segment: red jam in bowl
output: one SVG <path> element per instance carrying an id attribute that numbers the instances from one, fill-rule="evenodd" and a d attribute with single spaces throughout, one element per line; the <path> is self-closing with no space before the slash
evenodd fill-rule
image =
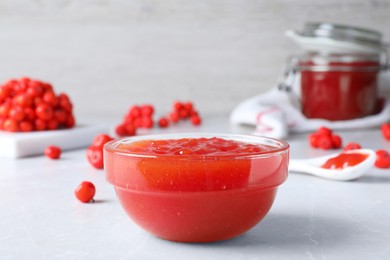
<path id="1" fill-rule="evenodd" d="M 239 135 L 185 134 L 157 135 L 126 138 L 106 144 L 104 154 L 106 177 L 109 182 L 114 185 L 118 199 L 126 212 L 139 226 L 158 237 L 169 240 L 184 242 L 208 242 L 229 239 L 244 233 L 254 226 L 267 214 L 273 203 L 278 186 L 284 182 L 287 177 L 289 154 L 289 145 L 285 142 L 269 138 Z"/>

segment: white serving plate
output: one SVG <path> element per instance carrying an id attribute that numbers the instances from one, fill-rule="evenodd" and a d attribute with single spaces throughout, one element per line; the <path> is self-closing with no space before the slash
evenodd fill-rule
<path id="1" fill-rule="evenodd" d="M 108 126 L 98 125 L 78 125 L 71 129 L 22 133 L 12 133 L 0 131 L 0 157 L 14 158 L 18 158 L 36 155 L 43 155 L 44 149 L 49 145 L 55 145 L 61 147 L 62 150 L 68 150 L 86 147 L 90 145 L 93 139 L 97 134 L 104 133 L 108 133 Z"/>

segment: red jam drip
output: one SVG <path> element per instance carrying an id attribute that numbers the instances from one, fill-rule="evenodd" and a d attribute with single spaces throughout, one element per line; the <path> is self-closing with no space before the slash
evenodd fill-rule
<path id="1" fill-rule="evenodd" d="M 214 138 L 188 138 L 176 139 L 154 140 L 147 140 L 137 141 L 126 144 L 120 144 L 117 148 L 127 152 L 152 155 L 200 155 L 204 156 L 223 155 L 243 155 L 254 154 L 269 151 L 276 148 L 266 145 L 254 144 L 231 140 L 227 140 L 222 138 L 212 137 Z"/>
<path id="2" fill-rule="evenodd" d="M 348 167 L 354 166 L 364 161 L 368 156 L 368 154 L 354 153 L 342 153 L 337 156 L 329 159 L 321 166 L 321 168 L 330 169 L 341 170 Z"/>

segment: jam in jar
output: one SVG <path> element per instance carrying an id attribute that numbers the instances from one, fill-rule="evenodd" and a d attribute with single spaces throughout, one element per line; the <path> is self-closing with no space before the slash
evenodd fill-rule
<path id="1" fill-rule="evenodd" d="M 350 54 L 346 55 L 336 54 L 329 55 L 317 54 L 310 54 L 300 58 L 298 67 L 301 73 L 301 99 L 302 113 L 308 118 L 319 118 L 333 121 L 340 120 L 348 120 L 367 116 L 374 113 L 376 109 L 377 99 L 377 89 L 378 73 L 380 69 L 379 58 L 377 55 L 354 55 Z"/>
<path id="2" fill-rule="evenodd" d="M 290 30 L 286 34 L 295 41 L 303 50 L 303 54 L 294 56 L 289 59 L 285 73 L 279 84 L 279 88 L 294 91 L 292 87 L 296 85 L 295 96 L 299 97 L 299 105 L 304 116 L 309 119 L 324 119 L 332 121 L 347 120 L 361 118 L 376 113 L 378 109 L 378 77 L 380 71 L 388 68 L 388 56 L 386 45 L 382 43 L 382 34 L 376 31 L 357 27 L 326 23 L 307 22 L 301 31 Z M 293 83 L 300 77 L 300 84 Z"/>

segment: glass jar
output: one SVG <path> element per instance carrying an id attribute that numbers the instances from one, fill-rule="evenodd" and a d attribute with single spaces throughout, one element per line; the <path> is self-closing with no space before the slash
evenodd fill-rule
<path id="1" fill-rule="evenodd" d="M 301 97 L 302 113 L 308 118 L 320 118 L 333 121 L 353 119 L 363 117 L 372 114 L 376 111 L 377 97 L 377 80 L 380 69 L 379 57 L 376 55 L 351 55 L 331 54 L 327 55 L 317 54 L 310 54 L 300 58 L 298 68 L 301 74 Z"/>
<path id="2" fill-rule="evenodd" d="M 377 111 L 378 97 L 377 93 L 378 77 L 380 71 L 387 68 L 387 53 L 381 42 L 381 36 L 378 32 L 352 27 L 338 25 L 318 23 L 308 23 L 301 33 L 294 32 L 289 34 L 305 51 L 303 55 L 294 56 L 289 60 L 286 72 L 279 85 L 282 88 L 291 85 L 291 81 L 299 72 L 300 76 L 300 102 L 302 114 L 309 118 L 316 118 L 334 121 L 355 119 L 371 115 Z"/>

